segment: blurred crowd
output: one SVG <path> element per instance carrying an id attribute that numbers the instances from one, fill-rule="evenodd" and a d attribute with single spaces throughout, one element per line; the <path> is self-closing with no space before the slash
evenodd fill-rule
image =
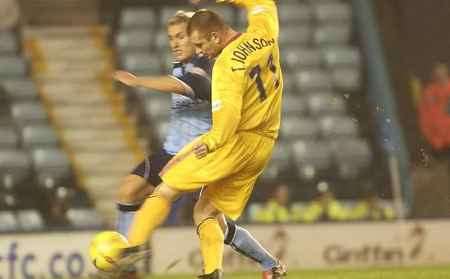
<path id="1" fill-rule="evenodd" d="M 249 220 L 253 222 L 264 223 L 298 223 L 310 223 L 322 221 L 370 221 L 393 220 L 396 216 L 391 203 L 382 200 L 372 191 L 367 191 L 363 199 L 349 201 L 337 199 L 326 182 L 320 182 L 317 187 L 317 192 L 313 200 L 305 202 L 290 202 L 290 189 L 288 185 L 282 183 L 273 188 L 273 191 L 265 203 L 252 204 L 249 211 Z"/>

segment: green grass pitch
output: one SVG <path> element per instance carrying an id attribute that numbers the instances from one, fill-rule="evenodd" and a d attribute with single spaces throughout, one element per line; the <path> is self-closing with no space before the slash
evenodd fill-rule
<path id="1" fill-rule="evenodd" d="M 326 270 L 315 270 L 295 271 L 291 271 L 285 279 L 450 279 L 450 266 L 445 267 L 422 267 L 402 268 L 356 269 L 352 270 L 348 269 Z M 256 273 L 230 273 L 224 275 L 224 279 L 261 279 L 261 274 L 254 272 Z M 144 279 L 193 279 L 197 277 L 194 275 L 168 275 L 164 276 L 150 276 Z"/>

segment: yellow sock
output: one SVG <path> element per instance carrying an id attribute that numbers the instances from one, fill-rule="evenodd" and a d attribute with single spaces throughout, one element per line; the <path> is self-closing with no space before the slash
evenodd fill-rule
<path id="1" fill-rule="evenodd" d="M 218 222 L 216 218 L 207 218 L 201 222 L 197 228 L 197 230 L 200 240 L 200 247 L 202 255 L 204 268 L 204 274 L 208 274 L 213 272 L 217 269 L 222 269 L 222 264 L 224 245 L 224 235 Z"/>
<path id="2" fill-rule="evenodd" d="M 153 232 L 155 228 L 156 228 L 164 222 L 168 215 L 170 211 L 171 206 L 171 202 L 163 197 L 158 193 L 153 193 L 150 197 L 146 199 L 144 203 L 138 211 L 135 216 L 131 227 L 129 231 L 128 240 L 131 246 L 137 246 L 146 243 Z"/>

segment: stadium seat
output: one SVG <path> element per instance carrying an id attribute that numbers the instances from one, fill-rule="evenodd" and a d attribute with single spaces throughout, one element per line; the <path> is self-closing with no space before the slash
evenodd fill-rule
<path id="1" fill-rule="evenodd" d="M 11 105 L 12 116 L 14 120 L 18 125 L 23 126 L 29 124 L 48 124 L 48 118 L 47 113 L 41 104 L 36 102 L 19 102 Z"/>
<path id="2" fill-rule="evenodd" d="M 284 116 L 288 117 L 294 115 L 299 116 L 304 115 L 308 112 L 308 108 L 307 99 L 302 96 L 293 95 L 289 94 L 287 94 L 283 96 L 283 100 L 282 111 Z"/>
<path id="3" fill-rule="evenodd" d="M 369 167 L 371 163 L 372 159 L 372 153 L 368 143 L 364 139 L 352 138 L 348 138 L 332 142 L 333 156 L 338 169 L 338 175 L 343 179 L 354 179 L 360 174 L 362 170 Z"/>
<path id="4" fill-rule="evenodd" d="M 72 208 L 67 211 L 67 216 L 73 228 L 80 229 L 99 229 L 103 227 L 103 222 L 97 212 L 93 209 L 76 208 Z"/>
<path id="5" fill-rule="evenodd" d="M 222 16 L 226 23 L 230 25 L 234 25 L 235 23 L 235 15 L 236 13 L 235 8 L 234 10 L 232 6 L 227 6 L 219 4 L 217 5 L 207 5 L 205 8 L 213 11 L 217 13 Z"/>
<path id="6" fill-rule="evenodd" d="M 322 135 L 326 138 L 334 139 L 339 138 L 353 137 L 357 137 L 358 131 L 358 125 L 354 120 L 349 117 L 341 116 L 326 116 L 319 119 L 320 128 Z"/>
<path id="7" fill-rule="evenodd" d="M 287 26 L 287 24 L 296 24 L 307 23 L 312 20 L 312 11 L 310 5 L 301 4 L 295 1 L 290 2 L 284 1 L 286 2 L 279 2 L 280 4 L 278 5 L 280 24 L 283 26 Z"/>
<path id="8" fill-rule="evenodd" d="M 293 143 L 292 148 L 294 157 L 298 170 L 301 179 L 305 181 L 312 181 L 318 178 L 326 172 L 331 168 L 331 162 L 332 154 L 329 142 L 325 141 L 298 140 Z"/>
<path id="9" fill-rule="evenodd" d="M 70 161 L 66 153 L 60 149 L 52 148 L 40 148 L 32 151 L 32 157 L 34 169 L 37 176 L 38 182 L 39 184 L 48 188 L 52 188 L 56 186 L 57 183 L 68 183 L 72 184 L 70 180 L 72 176 L 72 171 Z"/>
<path id="10" fill-rule="evenodd" d="M 9 121 L 6 121 L 12 119 L 10 104 L 6 98 L 2 98 L 1 92 L 0 93 L 0 125 L 3 126 L 9 124 Z M 1 86 L 0 89 L 1 90 Z"/>
<path id="11" fill-rule="evenodd" d="M 350 22 L 352 18 L 351 8 L 348 3 L 338 2 L 333 3 L 329 2 L 330 3 L 317 3 L 313 5 L 313 9 L 314 15 L 316 19 L 319 23 L 326 24 L 330 24 L 338 22 Z"/>
<path id="12" fill-rule="evenodd" d="M 153 45 L 153 41 L 155 40 L 155 35 L 151 33 L 151 31 L 147 29 L 122 29 L 119 33 L 116 38 L 116 46 L 120 53 L 132 51 L 150 51 Z"/>
<path id="13" fill-rule="evenodd" d="M 300 117 L 286 117 L 281 124 L 281 134 L 284 140 L 291 140 L 289 141 L 300 139 L 309 139 L 311 140 L 316 139 L 319 135 L 320 129 L 319 131 L 319 126 L 316 120 L 312 118 Z"/>
<path id="14" fill-rule="evenodd" d="M 43 229 L 44 229 L 44 223 L 42 218 L 39 212 L 35 210 L 21 210 L 16 213 L 17 218 L 17 222 L 21 231 L 39 231 Z"/>
<path id="15" fill-rule="evenodd" d="M 324 50 L 324 59 L 327 66 L 331 68 L 340 67 L 351 67 L 358 68 L 360 67 L 361 59 L 360 54 L 357 48 L 351 47 L 330 47 Z"/>
<path id="16" fill-rule="evenodd" d="M 31 161 L 28 155 L 25 151 L 21 150 L 0 150 L 0 186 L 5 189 L 12 189 L 24 182 L 30 176 L 31 172 Z"/>
<path id="17" fill-rule="evenodd" d="M 293 47 L 284 48 L 282 52 L 283 58 L 282 62 L 290 69 L 294 71 L 303 70 L 306 68 L 316 68 L 321 66 L 322 58 L 321 52 L 319 50 L 312 48 L 299 47 L 297 46 L 291 46 Z"/>
<path id="18" fill-rule="evenodd" d="M 91 202 L 86 192 L 85 191 L 77 190 L 75 190 L 70 204 L 75 208 L 89 208 L 91 203 Z"/>
<path id="19" fill-rule="evenodd" d="M 22 130 L 22 139 L 24 147 L 32 149 L 36 148 L 49 147 L 53 147 L 58 146 L 58 141 L 59 143 L 58 137 L 53 128 L 47 125 L 32 125 L 30 126 L 24 126 Z"/>
<path id="20" fill-rule="evenodd" d="M 328 25 L 320 26 L 314 31 L 313 38 L 315 45 L 342 45 L 347 44 L 350 40 L 350 29 L 349 25 L 345 24 L 340 24 L 338 25 Z"/>
<path id="21" fill-rule="evenodd" d="M 308 107 L 311 113 L 316 116 L 326 115 L 333 114 L 344 114 L 346 109 L 345 103 L 344 99 L 340 96 L 330 92 L 318 92 L 316 91 L 308 93 L 307 104 L 308 102 Z"/>
<path id="22" fill-rule="evenodd" d="M 287 72 L 283 73 L 283 92 L 284 96 L 291 95 L 298 95 L 299 92 L 298 92 L 296 84 L 297 83 L 295 74 L 294 74 L 289 71 L 285 71 Z"/>
<path id="23" fill-rule="evenodd" d="M 20 79 L 18 80 L 6 80 L 1 82 L 6 94 L 8 98 L 12 102 L 21 101 L 34 100 L 39 98 L 38 92 L 36 87 L 33 81 L 29 79 Z"/>
<path id="24" fill-rule="evenodd" d="M 1 126 L 0 129 L 0 149 L 14 149 L 18 147 L 20 143 L 20 138 L 15 128 L 11 126 Z"/>
<path id="25" fill-rule="evenodd" d="M 299 26 L 287 26 L 283 28 L 282 32 L 280 32 L 279 42 L 281 46 L 285 47 L 294 46 L 298 46 L 307 44 L 311 41 L 312 29 L 312 28 L 307 25 L 301 25 Z"/>
<path id="26" fill-rule="evenodd" d="M 361 85 L 361 73 L 359 69 L 357 68 L 336 68 L 332 70 L 332 77 L 335 88 L 345 91 L 354 91 L 359 89 Z"/>
<path id="27" fill-rule="evenodd" d="M 0 55 L 14 55 L 18 53 L 19 49 L 18 42 L 16 37 L 13 32 L 1 31 L 0 34 Z"/>
<path id="28" fill-rule="evenodd" d="M 321 70 L 302 70 L 296 74 L 297 86 L 302 93 L 320 90 L 330 90 L 332 87 L 332 79 L 330 75 L 326 72 Z"/>
<path id="29" fill-rule="evenodd" d="M 164 29 L 167 24 L 168 20 L 172 17 L 179 11 L 192 11 L 192 6 L 163 6 L 161 11 L 160 14 L 160 28 Z"/>
<path id="30" fill-rule="evenodd" d="M 7 94 L 6 90 L 3 85 L 3 80 L 0 80 L 0 107 L 1 109 L 4 105 L 5 107 L 5 103 L 7 100 Z M 9 103 L 6 103 L 6 105 L 9 105 Z"/>
<path id="31" fill-rule="evenodd" d="M 0 211 L 5 210 L 16 210 L 18 209 L 20 205 L 18 200 L 17 195 L 16 189 L 8 189 L 2 188 L 4 189 L 0 189 Z"/>
<path id="32" fill-rule="evenodd" d="M 136 74 L 141 75 L 154 75 L 158 74 L 162 71 L 161 66 L 161 62 L 158 56 L 153 55 L 149 53 L 143 52 L 138 52 L 136 53 L 129 53 L 125 54 L 122 58 L 122 62 L 124 69 Z"/>
<path id="33" fill-rule="evenodd" d="M 131 8 L 129 7 L 122 10 L 120 18 L 120 29 L 129 28 L 150 28 L 154 27 L 157 23 L 157 18 L 155 14 L 154 10 L 146 8 L 140 7 L 133 7 Z"/>
<path id="34" fill-rule="evenodd" d="M 291 161 L 291 153 L 289 149 L 291 147 L 287 143 L 283 142 L 278 142 L 275 146 L 273 151 L 271 160 L 265 169 L 261 176 L 262 179 L 271 179 L 271 180 L 286 176 L 285 172 L 289 169 Z"/>
<path id="35" fill-rule="evenodd" d="M 1 224 L 0 228 L 0 232 L 5 233 L 9 232 L 13 232 L 18 231 L 19 227 L 17 220 L 13 212 L 11 211 L 0 211 L 0 224 Z"/>
<path id="36" fill-rule="evenodd" d="M 28 69 L 27 64 L 24 58 L 16 56 L 0 56 L 0 65 L 2 65 L 0 68 L 0 79 L 21 78 L 25 77 L 27 75 Z"/>
<path id="37" fill-rule="evenodd" d="M 166 51 L 170 49 L 170 46 L 167 34 L 167 31 L 164 29 L 160 29 L 156 34 L 154 39 L 155 41 L 155 45 L 158 51 L 161 52 Z"/>
<path id="38" fill-rule="evenodd" d="M 0 128 L 3 127 L 10 127 L 14 126 L 14 122 L 11 115 L 9 113 L 9 109 L 6 111 L 5 112 L 1 106 L 0 107 Z"/>

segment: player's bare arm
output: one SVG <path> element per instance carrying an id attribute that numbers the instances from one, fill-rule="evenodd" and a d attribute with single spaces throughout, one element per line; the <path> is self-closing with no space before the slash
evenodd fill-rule
<path id="1" fill-rule="evenodd" d="M 126 71 L 115 71 L 113 78 L 118 81 L 128 86 L 133 87 L 143 87 L 149 89 L 155 90 L 164 93 L 174 93 L 182 95 L 187 95 L 188 91 L 186 87 L 179 81 L 169 76 L 146 76 L 140 77 Z"/>

